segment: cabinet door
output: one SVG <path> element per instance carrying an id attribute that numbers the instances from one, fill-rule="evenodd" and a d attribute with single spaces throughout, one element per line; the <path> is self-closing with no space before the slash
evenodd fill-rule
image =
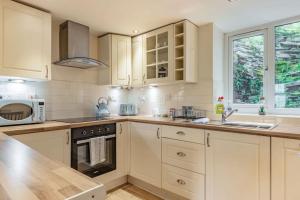
<path id="1" fill-rule="evenodd" d="M 0 45 L 0 75 L 5 76 L 10 76 L 26 78 L 45 79 L 51 79 L 51 15 L 48 13 L 8 0 L 4 0 L 1 4 L 0 23 L 0 38 L 1 36 Z"/>
<path id="2" fill-rule="evenodd" d="M 70 130 L 55 130 L 57 131 L 52 131 L 35 133 L 12 136 L 16 139 L 32 148 L 42 154 L 53 160 L 59 161 L 64 163 L 69 166 L 70 166 Z"/>
<path id="3" fill-rule="evenodd" d="M 132 85 L 135 86 L 139 86 L 143 85 L 143 79 L 146 77 L 143 77 L 143 45 L 142 36 L 137 36 L 132 39 Z"/>
<path id="4" fill-rule="evenodd" d="M 280 138 L 272 138 L 272 200 L 300 200 L 300 192 L 299 188 L 300 184 L 300 141 L 296 140 Z"/>
<path id="5" fill-rule="evenodd" d="M 168 26 L 164 27 L 148 33 L 143 36 L 144 71 L 145 80 L 146 84 L 161 83 L 168 82 L 174 80 L 173 56 L 173 48 L 174 44 L 173 39 L 174 34 L 173 31 L 173 24 Z"/>
<path id="6" fill-rule="evenodd" d="M 112 36 L 112 84 L 115 85 L 129 85 L 131 80 L 131 38 L 127 36 L 113 35 Z"/>
<path id="7" fill-rule="evenodd" d="M 207 131 L 206 166 L 207 196 L 206 200 L 270 200 L 270 137 L 259 136 L 240 134 L 221 132 Z"/>
<path id="8" fill-rule="evenodd" d="M 140 123 L 131 123 L 131 152 L 130 157 L 131 155 L 130 175 L 155 186 L 161 188 L 161 147 L 160 126 Z"/>

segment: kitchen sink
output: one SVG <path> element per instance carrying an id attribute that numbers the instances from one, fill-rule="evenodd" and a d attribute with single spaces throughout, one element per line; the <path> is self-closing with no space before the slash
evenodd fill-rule
<path id="1" fill-rule="evenodd" d="M 265 123 L 249 122 L 233 121 L 227 121 L 223 123 L 222 124 L 222 125 L 227 126 L 243 127 L 248 128 L 254 128 L 265 129 L 270 130 L 276 127 L 276 125 L 275 124 Z"/>

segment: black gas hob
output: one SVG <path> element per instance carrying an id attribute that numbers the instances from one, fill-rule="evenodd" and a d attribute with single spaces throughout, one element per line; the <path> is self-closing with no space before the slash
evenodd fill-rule
<path id="1" fill-rule="evenodd" d="M 76 123 L 87 122 L 98 121 L 107 120 L 111 118 L 105 118 L 89 117 L 84 117 L 82 118 L 77 118 L 61 119 L 56 120 L 54 121 L 69 123 Z"/>

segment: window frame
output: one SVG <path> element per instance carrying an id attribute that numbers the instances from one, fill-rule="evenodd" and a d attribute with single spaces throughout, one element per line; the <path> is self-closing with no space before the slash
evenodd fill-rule
<path id="1" fill-rule="evenodd" d="M 229 42 L 228 46 L 229 50 L 228 54 L 229 70 L 228 79 L 230 90 L 228 91 L 229 99 L 229 103 L 228 101 L 229 106 L 242 109 L 244 111 L 252 113 L 259 108 L 259 104 L 237 104 L 233 103 L 233 42 L 236 40 L 254 36 L 263 35 L 264 37 L 264 67 L 268 67 L 268 48 L 267 44 L 268 38 L 267 30 L 265 29 L 261 29 L 263 30 L 257 30 L 241 34 L 236 35 L 229 37 Z M 263 95 L 266 96 L 267 87 L 267 79 L 266 72 L 267 74 L 266 70 L 264 73 L 263 82 Z"/>
<path id="2" fill-rule="evenodd" d="M 300 115 L 300 108 L 275 108 L 275 48 L 275 27 L 300 22 L 300 15 L 295 17 L 289 18 L 250 28 L 225 34 L 225 67 L 224 80 L 226 80 L 225 85 L 225 95 L 228 99 L 226 103 L 228 106 L 240 109 L 239 112 L 244 113 L 258 113 L 259 104 L 233 104 L 233 77 L 232 42 L 237 39 L 253 35 L 257 35 L 259 33 L 264 33 L 265 39 L 265 65 L 268 69 L 264 75 L 264 84 L 263 89 L 266 100 L 265 106 L 268 114 L 283 115 Z"/>

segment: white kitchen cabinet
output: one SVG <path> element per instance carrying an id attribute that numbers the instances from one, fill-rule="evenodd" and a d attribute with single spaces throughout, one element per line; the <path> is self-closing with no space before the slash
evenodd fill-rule
<path id="1" fill-rule="evenodd" d="M 130 130 L 131 128 L 131 149 L 130 158 L 131 162 L 130 167 L 130 175 L 136 178 L 153 185 L 161 189 L 161 175 L 162 177 L 161 168 L 162 157 L 161 154 L 161 129 L 159 125 L 146 124 L 142 123 L 131 123 Z"/>
<path id="2" fill-rule="evenodd" d="M 116 124 L 117 129 L 116 132 L 116 170 L 107 173 L 100 176 L 93 178 L 97 181 L 104 184 L 108 187 L 106 184 L 109 184 L 115 180 L 128 175 L 129 171 L 129 157 L 130 151 L 130 139 L 128 129 L 128 122 L 120 122 Z"/>
<path id="3" fill-rule="evenodd" d="M 270 200 L 270 138 L 268 137 L 242 134 L 225 132 L 210 131 L 206 131 L 207 142 L 206 153 L 206 200 Z"/>
<path id="4" fill-rule="evenodd" d="M 141 35 L 132 38 L 132 86 L 143 86 L 144 82 L 143 71 L 143 36 Z"/>
<path id="5" fill-rule="evenodd" d="M 204 200 L 205 198 L 205 176 L 202 174 L 195 173 L 191 171 L 169 165 L 167 165 L 163 164 L 162 171 L 162 183 L 163 189 L 167 190 L 190 200 Z"/>
<path id="6" fill-rule="evenodd" d="M 174 76 L 176 82 L 180 81 L 189 83 L 193 83 L 197 82 L 198 76 L 198 27 L 189 21 L 185 20 L 180 22 L 179 22 L 174 25 Z"/>
<path id="7" fill-rule="evenodd" d="M 9 0 L 2 0 L 0 4 L 0 60 L 0 76 L 5 77 L 18 77 L 26 79 L 30 79 L 51 80 L 51 16 L 50 14 L 22 4 Z"/>
<path id="8" fill-rule="evenodd" d="M 300 200 L 300 192 L 299 188 L 300 182 L 300 140 L 287 139 L 281 138 L 272 138 L 272 185 L 272 200 Z"/>
<path id="9" fill-rule="evenodd" d="M 196 200 L 204 200 L 205 198 L 205 134 L 204 130 L 198 129 L 181 127 L 173 126 L 162 126 L 162 161 L 163 165 L 162 170 L 162 188 L 166 190 L 186 198 Z"/>
<path id="10" fill-rule="evenodd" d="M 143 35 L 143 64 L 144 62 L 143 75 L 145 84 L 167 83 L 174 80 L 173 71 L 173 65 L 174 67 L 173 60 L 173 36 L 174 34 L 173 29 L 174 25 L 168 25 L 168 26 L 160 28 L 156 30 L 150 32 Z"/>
<path id="11" fill-rule="evenodd" d="M 205 174 L 205 145 L 189 142 L 181 141 L 170 139 L 163 138 L 162 143 L 162 157 L 163 163 L 164 163 L 185 169 L 193 172 Z"/>
<path id="12" fill-rule="evenodd" d="M 53 160 L 59 161 L 64 163 L 69 166 L 70 166 L 71 149 L 70 142 L 71 144 L 70 137 L 70 131 L 71 130 L 68 129 L 64 130 L 59 130 L 42 132 L 26 134 L 12 136 L 16 139 L 21 142 L 25 144 L 42 154 Z"/>
<path id="13" fill-rule="evenodd" d="M 127 36 L 120 35 L 114 34 L 109 34 L 99 37 L 99 47 L 98 54 L 99 60 L 103 61 L 109 68 L 102 71 L 106 73 L 100 73 L 105 77 L 101 77 L 100 83 L 102 84 L 127 86 L 131 84 L 131 37 Z"/>

